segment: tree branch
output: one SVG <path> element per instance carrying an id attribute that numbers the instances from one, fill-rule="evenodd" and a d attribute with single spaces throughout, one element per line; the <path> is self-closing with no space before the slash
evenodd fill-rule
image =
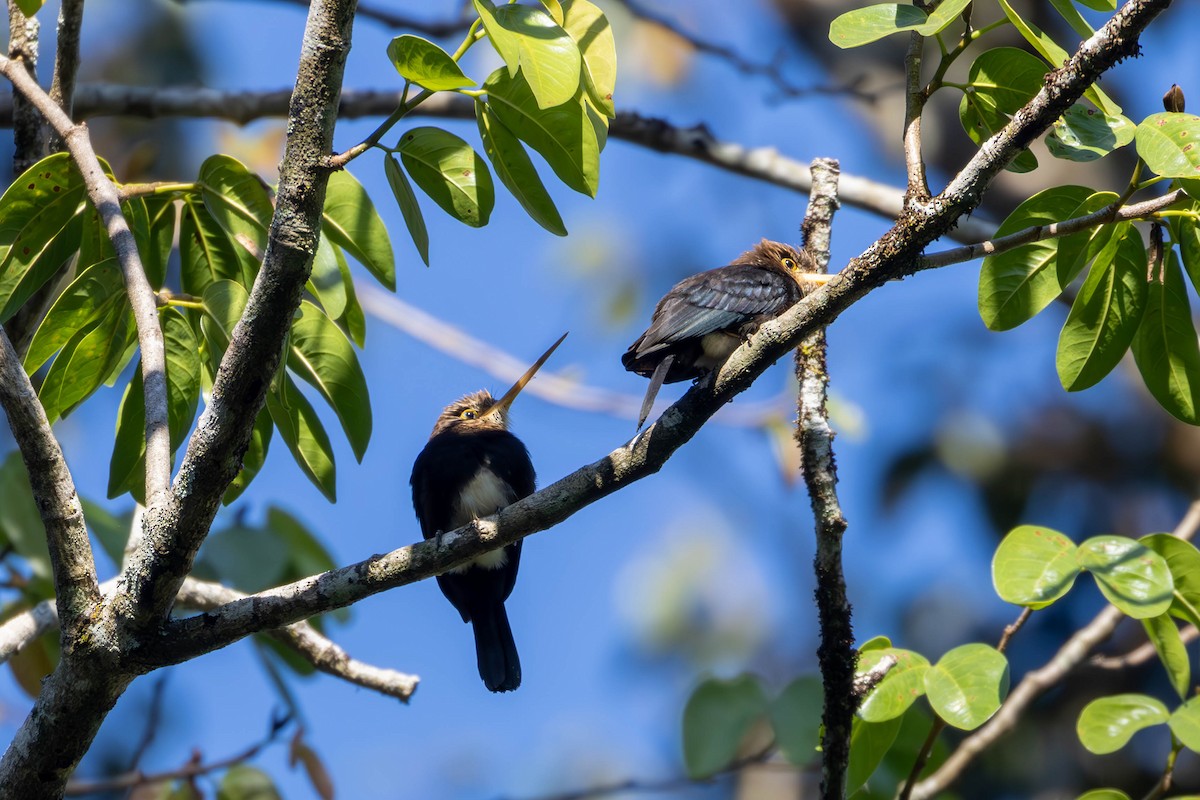
<path id="1" fill-rule="evenodd" d="M 958 747 L 935 772 L 915 785 L 911 794 L 913 800 L 929 800 L 942 792 L 959 777 L 969 764 L 999 738 L 1015 728 L 1026 708 L 1042 693 L 1056 684 L 1084 660 L 1092 649 L 1110 636 L 1124 616 L 1116 607 L 1109 605 L 1090 622 L 1074 634 L 1043 667 L 1028 673 L 1006 699 L 999 710 L 991 719 L 960 743 Z M 1194 502 L 1176 529 L 1173 535 L 1189 540 L 1200 528 L 1200 502 Z"/>
<path id="2" fill-rule="evenodd" d="M 285 116 L 290 98 L 289 90 L 228 92 L 199 88 L 153 88 L 103 84 L 82 84 L 76 92 L 76 110 L 80 117 L 121 116 L 152 118 L 174 116 L 225 119 L 244 124 L 259 118 Z M 771 147 L 751 148 L 715 137 L 704 124 L 680 128 L 663 119 L 622 110 L 612 122 L 609 135 L 653 150 L 684 156 L 739 175 L 807 194 L 811 188 L 808 164 L 783 155 Z M 842 203 L 860 208 L 893 220 L 903 211 L 904 191 L 860 176 L 842 174 L 838 193 Z M 338 116 L 346 119 L 389 115 L 397 108 L 402 94 L 397 91 L 349 90 L 342 93 Z M 440 92 L 413 110 L 414 115 L 461 119 L 474 119 L 472 100 Z M 957 242 L 972 243 L 992 237 L 997 226 L 984 219 L 964 216 L 948 235 Z M 11 108 L 0 95 L 0 126 L 11 124 Z"/>
<path id="3" fill-rule="evenodd" d="M 15 175 L 20 175 L 47 154 L 46 145 L 41 120 L 33 106 L 23 96 L 17 95 L 11 98 L 14 138 L 13 170 Z M 28 74 L 36 81 L 36 70 L 39 53 L 40 22 L 34 17 L 26 17 L 14 0 L 8 0 L 9 34 L 8 57 L 15 61 L 20 61 Z"/>
<path id="4" fill-rule="evenodd" d="M 808 489 L 815 523 L 816 547 L 814 562 L 817 584 L 815 593 L 821 632 L 818 653 L 824 691 L 822 754 L 822 797 L 830 800 L 844 798 L 852 719 L 861 698 L 854 691 L 855 657 L 851 616 L 841 561 L 843 535 L 847 526 L 836 493 L 837 476 L 832 446 L 834 435 L 828 421 L 827 404 L 828 379 L 825 332 L 822 326 L 804 338 L 795 355 L 795 371 L 799 386 L 796 439 L 801 451 L 802 471 Z M 828 159 L 818 159 L 812 164 L 813 190 L 803 226 L 805 247 L 822 269 L 828 264 L 831 224 L 837 207 L 838 163 Z"/>
<path id="5" fill-rule="evenodd" d="M 766 323 L 730 356 L 714 377 L 696 384 L 637 439 L 488 518 L 437 538 L 251 596 L 202 615 L 166 623 L 163 635 L 141 655 L 151 665 L 178 663 L 261 630 L 276 628 L 349 604 L 375 593 L 433 576 L 481 554 L 558 524 L 589 504 L 658 470 L 717 410 L 750 385 L 759 374 L 817 328 L 830 324 L 840 313 L 877 286 L 920 270 L 919 256 L 924 247 L 946 233 L 960 217 L 974 209 L 991 179 L 1034 138 L 1042 133 L 1112 64 L 1137 52 L 1137 35 L 1169 4 L 1169 0 L 1131 0 L 1060 69 L 1050 74 L 1041 92 L 989 141 L 944 191 L 925 206 L 906 211 L 899 222 L 836 277 L 775 320 Z M 214 508 L 225 483 L 211 493 Z M 239 411 L 247 422 L 253 419 L 244 406 Z"/>
<path id="6" fill-rule="evenodd" d="M 118 191 L 101 167 L 91 144 L 86 125 L 76 125 L 24 69 L 20 63 L 0 55 L 0 71 L 39 111 L 63 140 L 84 179 L 89 198 L 103 220 L 121 267 L 138 334 L 145 396 L 146 472 L 146 494 L 149 505 L 160 502 L 169 485 L 171 460 L 168 423 L 164 340 L 158 320 L 153 291 L 144 272 L 134 238 L 121 211 Z"/>
<path id="7" fill-rule="evenodd" d="M 73 106 L 76 77 L 80 61 L 80 39 L 84 4 L 84 0 L 62 0 L 58 19 L 57 40 L 57 51 L 51 87 L 50 96 L 69 118 L 73 116 Z"/>
<path id="8" fill-rule="evenodd" d="M 59 615 L 63 621 L 62 648 L 69 653 L 85 629 L 90 612 L 100 600 L 94 561 L 81 507 L 70 472 L 34 389 L 6 334 L 0 328 L 0 399 L 14 437 L 20 449 L 47 538 Z"/>
<path id="9" fill-rule="evenodd" d="M 210 527 L 223 494 L 239 470 L 257 417 L 280 361 L 283 344 L 312 266 L 329 175 L 320 165 L 331 151 L 338 101 L 350 41 L 355 0 L 314 0 L 310 6 L 289 116 L 289 131 L 266 252 L 243 316 L 233 330 L 206 408 L 191 438 L 167 502 L 147 509 L 145 539 L 124 570 L 125 588 L 115 599 L 123 621 L 135 627 L 154 626 L 164 619 Z"/>
<path id="10" fill-rule="evenodd" d="M 921 70 L 925 37 L 914 30 L 911 34 L 905 58 L 905 115 L 902 136 L 907 178 L 906 197 L 918 203 L 927 202 L 929 193 L 922 150 L 921 126 L 925 97 L 921 84 Z M 923 8 L 925 4 L 919 1 L 915 5 Z"/>

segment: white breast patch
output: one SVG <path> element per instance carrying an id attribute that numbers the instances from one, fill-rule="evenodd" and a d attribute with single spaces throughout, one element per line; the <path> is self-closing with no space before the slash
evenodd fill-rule
<path id="1" fill-rule="evenodd" d="M 516 497 L 511 488 L 485 465 L 481 468 L 463 489 L 455 506 L 450 522 L 454 529 L 467 524 L 472 520 L 489 516 L 515 501 Z M 499 569 L 507 563 L 507 554 L 503 547 L 493 551 L 483 554 L 467 564 L 447 571 L 449 575 L 463 572 L 474 565 L 486 569 Z"/>

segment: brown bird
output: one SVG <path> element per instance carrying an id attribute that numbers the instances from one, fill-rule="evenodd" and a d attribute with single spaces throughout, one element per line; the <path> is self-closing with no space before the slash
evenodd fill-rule
<path id="1" fill-rule="evenodd" d="M 638 429 L 644 424 L 661 384 L 702 377 L 720 366 L 738 346 L 764 322 L 777 317 L 804 297 L 811 289 L 811 284 L 825 282 L 831 276 L 815 273 L 816 264 L 805 250 L 765 239 L 728 265 L 693 275 L 676 284 L 657 304 L 649 327 L 621 357 L 626 370 L 651 378 L 639 418 Z"/>
<path id="2" fill-rule="evenodd" d="M 565 333 L 497 402 L 487 390 L 471 393 L 448 405 L 439 416 L 429 440 L 414 463 L 411 480 L 413 503 L 425 540 L 491 515 L 534 492 L 536 475 L 526 446 L 508 430 L 508 411 L 515 398 L 565 338 Z M 523 542 L 518 541 L 437 576 L 439 588 L 473 629 L 479 673 L 489 691 L 502 692 L 517 689 L 521 682 L 521 667 L 504 603 L 514 588 Z"/>

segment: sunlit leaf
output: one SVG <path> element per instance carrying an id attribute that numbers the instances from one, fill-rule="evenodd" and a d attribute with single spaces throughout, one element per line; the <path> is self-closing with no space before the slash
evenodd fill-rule
<path id="1" fill-rule="evenodd" d="M 474 81 L 467 77 L 452 57 L 436 44 L 418 36 L 405 34 L 394 38 L 387 48 L 387 55 L 401 76 L 432 91 L 450 90 L 474 85 Z"/>
<path id="2" fill-rule="evenodd" d="M 339 267 L 334 245 L 324 236 L 320 236 L 309 280 L 306 287 L 312 295 L 316 297 L 324 311 L 332 318 L 336 319 L 345 312 L 347 299 L 346 285 Z"/>
<path id="3" fill-rule="evenodd" d="M 494 204 L 494 189 L 490 174 L 485 163 L 466 141 L 455 135 L 436 127 L 418 127 L 405 132 L 399 142 L 398 149 L 405 169 L 421 189 L 451 216 L 473 227 L 481 227 L 487 224 Z"/>
<path id="4" fill-rule="evenodd" d="M 580 88 L 582 57 L 574 39 L 542 8 L 514 4 L 497 7 L 488 0 L 473 0 L 490 40 L 505 62 L 510 77 L 515 76 L 519 69 L 528 82 L 538 107 L 545 109 L 560 105 L 576 96 Z"/>
<path id="5" fill-rule="evenodd" d="M 934 711 L 949 724 L 963 730 L 974 730 L 988 720 L 999 708 L 1008 691 L 1009 677 L 1008 662 L 1004 655 L 991 646 L 980 643 L 970 643 L 955 648 L 947 653 L 924 673 L 926 695 Z"/>
<path id="6" fill-rule="evenodd" d="M 1033 98 L 1042 88 L 1047 67 L 1042 61 L 1024 51 L 1014 48 L 1000 47 L 985 51 L 972 64 L 968 73 L 968 89 L 960 100 L 959 117 L 965 131 L 975 144 L 981 144 L 1005 127 L 1016 112 Z M 1037 159 L 1027 150 L 1022 150 L 1005 169 L 1019 173 L 1031 171 L 1037 167 Z"/>
<path id="7" fill-rule="evenodd" d="M 1151 171 L 1164 177 L 1177 178 L 1200 178 L 1200 117 L 1191 114 L 1171 112 L 1161 112 L 1149 116 L 1138 125 L 1136 131 L 1136 145 L 1138 153 Z"/>
<path id="8" fill-rule="evenodd" d="M 360 263 L 389 290 L 395 291 L 395 261 L 388 232 L 364 188 L 347 170 L 341 170 L 330 174 L 323 217 L 322 231 Z"/>
<path id="9" fill-rule="evenodd" d="M 1044 608 L 1067 593 L 1081 569 L 1076 562 L 1076 546 L 1067 536 L 1054 530 L 1037 526 L 1018 526 L 1007 534 L 997 549 L 993 559 L 992 570 L 993 584 L 1000 598 L 1008 602 L 1036 609 Z"/>
<path id="10" fill-rule="evenodd" d="M 910 650 L 888 647 L 861 651 L 856 673 L 861 674 L 868 672 L 886 656 L 895 657 L 898 662 L 863 700 L 858 710 L 858 716 L 868 722 L 879 722 L 899 718 L 924 692 L 924 676 L 929 667 L 929 661 L 920 654 Z"/>
<path id="11" fill-rule="evenodd" d="M 928 18 L 924 12 L 912 5 L 902 4 L 879 4 L 857 9 L 841 14 L 830 23 L 829 40 L 835 45 L 843 49 L 858 47 L 878 40 L 890 35 L 914 30 L 927 22 Z"/>
<path id="12" fill-rule="evenodd" d="M 211 216 L 227 234 L 231 240 L 247 252 L 254 263 L 260 263 L 266 248 L 268 231 L 274 210 L 268 193 L 260 178 L 231 156 L 217 154 L 209 157 L 201 166 L 198 181 L 204 205 Z M 254 269 L 245 285 L 252 283 L 252 276 L 258 272 Z"/>
<path id="13" fill-rule="evenodd" d="M 267 408 L 276 427 L 300 469 L 330 502 L 336 502 L 336 471 L 332 448 L 327 434 L 313 407 L 300 391 L 291 377 L 285 373 L 280 375 L 276 389 L 267 395 Z"/>
<path id="14" fill-rule="evenodd" d="M 1195 752 L 1200 752 L 1200 697 L 1193 697 L 1173 712 L 1168 721 L 1169 726 L 1174 736 L 1189 749 Z"/>
<path id="15" fill-rule="evenodd" d="M 1081 713 L 1076 728 L 1082 745 L 1091 752 L 1100 755 L 1115 752 L 1123 747 L 1135 733 L 1142 729 L 1167 722 L 1169 717 L 1166 707 L 1155 698 L 1138 694 L 1122 694 L 1097 699 L 1088 704 Z"/>
<path id="16" fill-rule="evenodd" d="M 1171 614 L 1200 627 L 1200 553 L 1192 543 L 1166 533 L 1158 533 L 1141 537 L 1138 541 L 1164 558 L 1170 571 L 1174 588 L 1174 597 L 1170 610 Z"/>
<path id="17" fill-rule="evenodd" d="M 1188 424 L 1200 424 L 1200 346 L 1192 320 L 1189 301 L 1178 257 L 1173 249 L 1166 254 L 1161 270 L 1157 270 L 1150 283 L 1143 318 L 1131 345 L 1135 361 L 1149 391 L 1164 409 Z"/>
<path id="18" fill-rule="evenodd" d="M 233 280 L 248 288 L 252 283 L 258 264 L 244 247 L 236 247 L 225 231 L 196 197 L 185 195 L 182 206 L 179 228 L 181 283 L 184 293 L 200 296 L 216 281 Z"/>
<path id="19" fill-rule="evenodd" d="M 1189 658 L 1179 630 L 1173 618 L 1168 614 L 1164 614 L 1142 620 L 1149 639 L 1153 644 L 1161 662 L 1166 670 L 1172 686 L 1182 699 L 1186 699 L 1190 691 L 1191 675 Z"/>
<path id="20" fill-rule="evenodd" d="M 1092 537 L 1080 544 L 1076 552 L 1077 563 L 1095 577 L 1098 586 L 1107 599 L 1127 615 L 1137 619 L 1144 619 L 1165 613 L 1171 605 L 1174 588 L 1169 568 L 1165 560 L 1143 544 L 1125 537 L 1108 535 Z"/>
<path id="21" fill-rule="evenodd" d="M 1133 141 L 1136 129 L 1132 121 L 1122 115 L 1110 116 L 1081 104 L 1075 104 L 1054 125 L 1045 140 L 1049 152 L 1058 158 L 1079 162 L 1088 162 L 1096 160 Z"/>
<path id="22" fill-rule="evenodd" d="M 429 238 L 423 215 L 411 186 L 400 165 L 392 154 L 387 154 L 384 159 L 385 174 L 404 219 L 411 238 L 425 264 L 429 266 Z"/>
<path id="23" fill-rule="evenodd" d="M 560 215 L 527 153 L 515 135 L 507 129 L 486 103 L 476 102 L 476 117 L 485 153 L 493 165 L 497 175 L 534 221 L 556 235 L 565 236 L 567 232 Z"/>
<path id="24" fill-rule="evenodd" d="M 223 777 L 218 787 L 217 800 L 282 800 L 271 778 L 264 772 L 254 767 L 244 764 L 240 764 L 230 768 Z"/>
<path id="25" fill-rule="evenodd" d="M 563 27 L 576 43 L 581 53 L 584 83 L 588 96 L 597 109 L 609 117 L 616 116 L 612 98 L 615 90 L 617 69 L 615 39 L 608 21 L 600 8 L 587 0 L 565 0 L 562 6 L 564 17 Z"/>

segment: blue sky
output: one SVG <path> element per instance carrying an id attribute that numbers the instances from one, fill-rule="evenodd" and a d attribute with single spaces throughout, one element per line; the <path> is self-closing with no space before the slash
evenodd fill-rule
<path id="1" fill-rule="evenodd" d="M 421 675 L 423 684 L 407 707 L 329 677 L 293 681 L 313 745 L 329 766 L 340 797 L 404 798 L 530 797 L 616 779 L 668 777 L 682 773 L 678 721 L 686 695 L 702 674 L 756 669 L 777 686 L 816 667 L 808 499 L 781 480 L 766 437 L 759 432 L 711 423 L 657 474 L 527 541 L 517 589 L 507 605 L 523 663 L 524 683 L 513 695 L 490 695 L 476 675 L 470 632 L 430 580 L 357 604 L 350 625 L 333 628 L 333 637 L 357 658 Z M 547 367 L 609 389 L 637 395 L 646 384 L 620 367 L 619 355 L 644 326 L 654 301 L 679 277 L 727 262 L 762 237 L 797 242 L 805 197 L 612 139 L 603 157 L 600 194 L 593 201 L 548 182 L 571 235 L 559 240 L 536 226 L 502 190 L 488 228 L 466 229 L 426 201 L 432 267 L 421 265 L 385 183 L 378 154 L 366 154 L 349 168 L 367 186 L 392 234 L 400 298 L 530 361 L 565 329 L 572 333 Z M 977 264 L 955 266 L 886 286 L 846 312 L 829 332 L 834 392 L 865 422 L 837 439 L 842 499 L 850 521 L 845 558 L 860 637 L 895 630 L 901 611 L 919 594 L 954 595 L 962 612 L 943 633 L 949 647 L 959 627 L 1013 616 L 987 588 L 991 539 L 974 498 L 951 479 L 931 479 L 892 515 L 878 513 L 879 467 L 886 455 L 931 437 L 944 413 L 960 413 L 970 431 L 1006 431 L 1060 390 L 1053 372 L 1054 344 L 1062 316 L 1050 313 L 1009 334 L 988 334 L 975 312 Z M 505 385 L 370 318 L 362 357 L 376 420 L 370 447 L 361 465 L 335 434 L 339 502 L 331 506 L 305 481 L 277 439 L 265 469 L 240 503 L 253 520 L 280 504 L 319 533 L 340 565 L 420 539 L 406 482 L 440 407 L 468 391 Z M 692 58 L 677 84 L 638 81 L 628 66 L 618 85 L 616 105 L 687 125 L 705 121 L 717 136 L 752 146 L 772 145 L 792 158 L 837 157 L 844 171 L 899 185 L 903 164 L 882 158 L 851 103 L 824 99 L 772 103 L 770 86 L 706 58 Z M 278 701 L 247 642 L 168 671 L 164 730 L 142 767 L 177 767 L 197 747 L 209 758 L 221 758 L 260 738 Z M 304 16 L 288 3 L 209 1 L 173 6 L 208 52 L 212 87 L 275 89 L 291 84 Z M 608 452 L 633 434 L 630 420 L 572 411 L 526 396 L 514 408 L 513 431 L 527 443 L 543 485 Z M 655 586 L 686 570 L 702 630 L 738 633 L 734 650 L 686 657 L 649 650 L 639 612 L 666 602 Z M 1172 61 L 1132 60 L 1118 68 L 1118 85 L 1157 87 L 1128 94 L 1127 113 L 1135 119 L 1159 109 L 1160 88 L 1197 72 L 1197 50 L 1184 44 L 1197 9 L 1180 7 L 1157 27 L 1144 51 L 1173 53 Z M 684 26 L 763 57 L 788 46 L 768 4 L 705 2 L 656 4 Z M 102 498 L 119 391 L 103 390 L 58 429 L 82 495 Z M 347 88 L 398 87 L 384 52 L 392 33 L 360 19 L 345 81 Z M 857 256 L 887 225 L 887 221 L 847 208 L 836 217 L 833 265 Z M 194 126 L 190 135 L 199 160 L 225 142 L 244 147 L 282 123 Z M 139 736 L 151 676 L 137 681 L 100 734 L 128 741 Z M 88 47 L 112 46 L 105 34 L 137 5 L 133 0 L 112 0 L 88 6 Z M 6 671 L 0 674 L 0 738 L 10 738 L 28 706 Z M 258 760 L 292 799 L 312 793 L 276 746 Z M 1118 374 L 1073 401 L 1094 407 L 1131 402 L 1129 375 Z M 601 302 L 632 279 L 639 290 L 633 315 L 613 322 Z M 768 371 L 745 397 L 769 400 L 788 384 L 790 364 Z M 795 83 L 823 81 L 819 66 L 790 51 L 786 63 Z M 336 142 L 343 149 L 365 137 L 377 120 L 339 123 Z M 622 65 L 634 63 L 628 19 L 619 25 Z M 471 141 L 475 124 L 445 123 Z M 488 67 L 476 59 L 467 71 L 481 77 Z"/>

